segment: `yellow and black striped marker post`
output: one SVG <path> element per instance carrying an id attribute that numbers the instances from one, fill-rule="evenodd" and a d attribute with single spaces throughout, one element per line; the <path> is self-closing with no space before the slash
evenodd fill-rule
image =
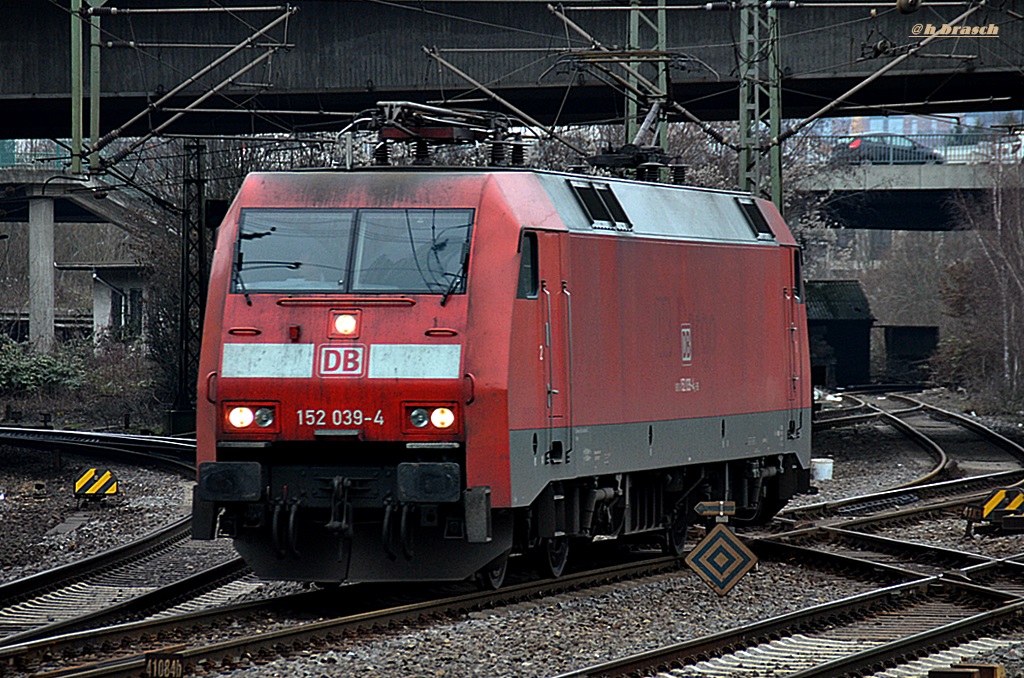
<path id="1" fill-rule="evenodd" d="M 994 491 L 986 500 L 983 505 L 982 518 L 987 518 L 995 512 L 1006 513 L 1017 513 L 1019 508 L 1024 504 L 1024 491 L 1017 488 L 1007 488 Z"/>
<path id="2" fill-rule="evenodd" d="M 82 472 L 75 483 L 75 496 L 80 499 L 99 499 L 103 497 L 116 495 L 118 491 L 118 482 L 115 476 L 108 469 L 89 468 Z"/>
<path id="3" fill-rule="evenodd" d="M 983 532 L 1001 531 L 1006 532 L 1020 532 L 1024 527 L 1024 489 L 1016 488 L 1003 488 L 992 491 L 981 503 L 965 506 L 964 515 L 968 522 L 968 536 L 974 531 Z M 987 522 L 979 529 L 973 529 L 973 523 Z"/>

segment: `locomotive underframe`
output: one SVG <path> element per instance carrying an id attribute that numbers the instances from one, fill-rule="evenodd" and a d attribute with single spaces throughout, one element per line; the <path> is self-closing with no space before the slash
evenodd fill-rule
<path id="1" fill-rule="evenodd" d="M 396 581 L 412 579 L 462 580 L 504 555 L 540 550 L 553 539 L 592 541 L 612 538 L 662 543 L 670 554 L 682 551 L 687 526 L 697 519 L 692 509 L 699 500 L 728 499 L 737 502 L 737 521 L 755 523 L 769 519 L 795 493 L 808 491 L 809 474 L 793 453 L 642 471 L 605 474 L 551 481 L 529 506 L 512 509 L 491 508 L 489 488 L 466 488 L 464 450 L 409 451 L 394 445 L 376 445 L 355 455 L 323 443 L 223 447 L 218 462 L 202 465 L 196 498 L 195 531 L 197 538 L 232 537 L 239 552 L 262 578 L 327 582 L 354 581 Z M 372 464 L 336 463 L 339 456 L 377 460 Z M 287 465 L 272 460 L 289 459 Z"/>

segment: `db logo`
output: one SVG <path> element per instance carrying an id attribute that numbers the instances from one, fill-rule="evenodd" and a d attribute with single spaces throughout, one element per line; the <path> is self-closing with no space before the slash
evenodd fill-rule
<path id="1" fill-rule="evenodd" d="M 318 361 L 318 375 L 323 376 L 349 376 L 354 377 L 363 375 L 365 346 L 320 346 Z"/>
<path id="2" fill-rule="evenodd" d="M 682 363 L 685 365 L 692 363 L 692 333 L 691 326 L 687 325 L 681 325 L 681 347 Z"/>

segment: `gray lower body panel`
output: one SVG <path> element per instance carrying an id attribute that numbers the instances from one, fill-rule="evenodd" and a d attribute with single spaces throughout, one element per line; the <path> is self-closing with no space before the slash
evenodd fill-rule
<path id="1" fill-rule="evenodd" d="M 668 421 L 631 423 L 538 430 L 518 430 L 510 432 L 510 470 L 513 507 L 529 506 L 549 482 L 574 478 L 654 470 L 658 469 L 794 454 L 803 468 L 810 467 L 811 450 L 810 433 L 811 411 L 807 409 L 800 413 L 804 423 L 800 437 L 789 438 L 790 411 L 783 411 Z M 544 441 L 550 438 L 572 441 L 557 457 L 547 454 L 543 444 L 535 447 L 534 440 Z"/>

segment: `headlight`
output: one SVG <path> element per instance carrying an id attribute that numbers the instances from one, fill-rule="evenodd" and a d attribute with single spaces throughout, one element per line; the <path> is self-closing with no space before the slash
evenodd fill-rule
<path id="1" fill-rule="evenodd" d="M 334 326 L 337 333 L 346 336 L 352 335 L 356 332 L 358 325 L 357 317 L 353 314 L 346 314 L 337 315 L 334 320 Z"/>
<path id="2" fill-rule="evenodd" d="M 260 407 L 255 411 L 254 418 L 255 423 L 262 428 L 266 428 L 273 425 L 275 418 L 275 412 L 273 407 Z"/>
<path id="3" fill-rule="evenodd" d="M 357 310 L 332 310 L 330 313 L 329 335 L 333 338 L 355 339 L 359 337 L 361 321 L 360 319 L 361 313 Z"/>
<path id="4" fill-rule="evenodd" d="M 248 407 L 235 407 L 229 411 L 227 419 L 231 426 L 241 429 L 250 426 L 254 421 L 256 416 L 252 409 Z"/>
<path id="5" fill-rule="evenodd" d="M 410 416 L 410 423 L 417 428 L 424 428 L 431 419 L 430 413 L 425 408 L 416 408 L 411 411 Z"/>
<path id="6" fill-rule="evenodd" d="M 451 427 L 455 420 L 455 414 L 449 409 L 444 407 L 434 408 L 430 416 L 430 421 L 435 428 L 444 429 Z"/>

